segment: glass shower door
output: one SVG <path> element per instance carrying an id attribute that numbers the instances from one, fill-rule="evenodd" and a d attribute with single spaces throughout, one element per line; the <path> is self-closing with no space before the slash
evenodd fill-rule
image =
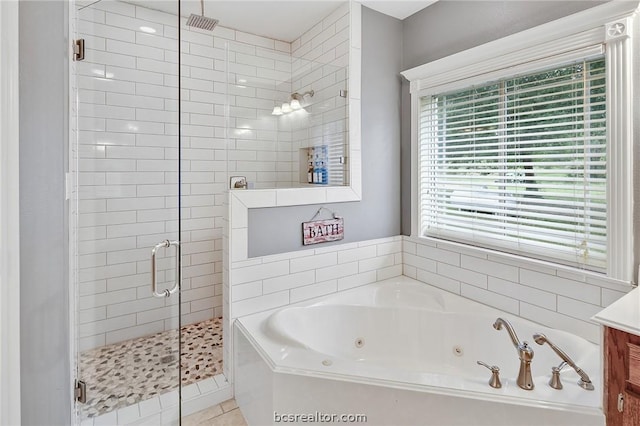
<path id="1" fill-rule="evenodd" d="M 76 222 L 72 229 L 75 236 L 72 240 L 76 266 L 72 271 L 76 297 L 75 321 L 78 337 L 76 341 L 77 377 L 81 382 L 77 407 L 78 423 L 101 424 L 124 424 L 140 421 L 156 424 L 180 424 L 180 286 L 181 254 L 179 230 L 178 47 L 177 2 L 163 2 L 163 11 L 146 8 L 142 2 L 129 3 L 113 0 L 76 2 L 76 39 L 84 39 L 84 59 L 73 62 L 75 81 L 77 127 L 72 132 L 75 173 L 74 200 L 71 210 Z"/>

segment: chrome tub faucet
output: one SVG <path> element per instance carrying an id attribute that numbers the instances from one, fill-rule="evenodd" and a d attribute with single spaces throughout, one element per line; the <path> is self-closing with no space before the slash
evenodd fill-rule
<path id="1" fill-rule="evenodd" d="M 594 390 L 594 387 L 589 377 L 582 369 L 578 367 L 575 363 L 566 353 L 551 342 L 547 338 L 544 334 L 540 333 L 533 334 L 533 337 L 535 342 L 540 345 L 547 343 L 551 348 L 565 363 L 573 368 L 580 377 L 578 384 L 581 387 L 586 390 Z M 559 389 L 554 386 L 550 382 L 550 386 Z"/>
<path id="2" fill-rule="evenodd" d="M 520 363 L 520 367 L 517 379 L 517 383 L 519 387 L 525 390 L 534 390 L 534 385 L 531 373 L 531 361 L 534 355 L 534 352 L 526 341 L 520 342 L 511 324 L 506 320 L 502 318 L 497 318 L 493 325 L 496 330 L 501 330 L 504 326 L 511 339 L 514 346 L 518 352 Z"/>

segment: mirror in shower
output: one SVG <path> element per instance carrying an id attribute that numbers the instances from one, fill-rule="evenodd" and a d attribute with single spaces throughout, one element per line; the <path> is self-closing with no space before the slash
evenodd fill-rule
<path id="1" fill-rule="evenodd" d="M 312 20 L 304 30 L 288 42 L 255 36 L 228 41 L 228 80 L 229 110 L 228 133 L 229 140 L 228 163 L 230 176 L 245 177 L 248 189 L 285 188 L 349 185 L 349 120 L 348 113 L 350 20 L 348 3 L 328 2 L 329 12 Z"/>
<path id="2" fill-rule="evenodd" d="M 348 54 L 326 63 L 294 56 L 286 52 L 269 52 L 256 46 L 256 54 L 268 55 L 268 58 L 258 56 L 250 57 L 245 54 L 248 46 L 235 42 L 229 42 L 229 92 L 232 104 L 229 111 L 230 119 L 229 173 L 233 176 L 244 176 L 250 189 L 309 187 L 321 185 L 341 186 L 348 185 L 348 142 L 349 138 L 348 117 Z M 259 76 L 246 74 L 255 72 L 247 63 L 261 64 L 275 69 L 255 67 Z"/>

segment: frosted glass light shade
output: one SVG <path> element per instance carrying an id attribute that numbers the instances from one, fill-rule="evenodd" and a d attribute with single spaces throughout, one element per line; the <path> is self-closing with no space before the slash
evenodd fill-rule
<path id="1" fill-rule="evenodd" d="M 299 100 L 295 99 L 294 99 L 290 102 L 290 106 L 292 110 L 298 110 L 302 108 L 301 104 L 300 104 Z"/>
<path id="2" fill-rule="evenodd" d="M 282 108 L 279 106 L 275 106 L 272 112 L 272 115 L 274 115 L 278 116 L 283 114 Z"/>
<path id="3" fill-rule="evenodd" d="M 281 107 L 282 112 L 286 114 L 292 112 L 292 109 L 290 104 L 288 103 L 283 103 Z"/>

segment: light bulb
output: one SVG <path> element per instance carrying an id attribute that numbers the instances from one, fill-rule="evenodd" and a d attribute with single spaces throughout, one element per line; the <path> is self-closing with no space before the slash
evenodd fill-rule
<path id="1" fill-rule="evenodd" d="M 293 99 L 290 104 L 291 109 L 294 110 L 298 110 L 302 108 L 301 104 L 300 104 L 299 100 L 295 99 Z"/>
<path id="2" fill-rule="evenodd" d="M 272 115 L 274 115 L 278 116 L 283 114 L 282 108 L 278 106 L 275 106 L 272 112 Z"/>
<path id="3" fill-rule="evenodd" d="M 292 112 L 292 109 L 290 104 L 285 102 L 285 103 L 282 104 L 281 109 L 284 114 Z"/>

